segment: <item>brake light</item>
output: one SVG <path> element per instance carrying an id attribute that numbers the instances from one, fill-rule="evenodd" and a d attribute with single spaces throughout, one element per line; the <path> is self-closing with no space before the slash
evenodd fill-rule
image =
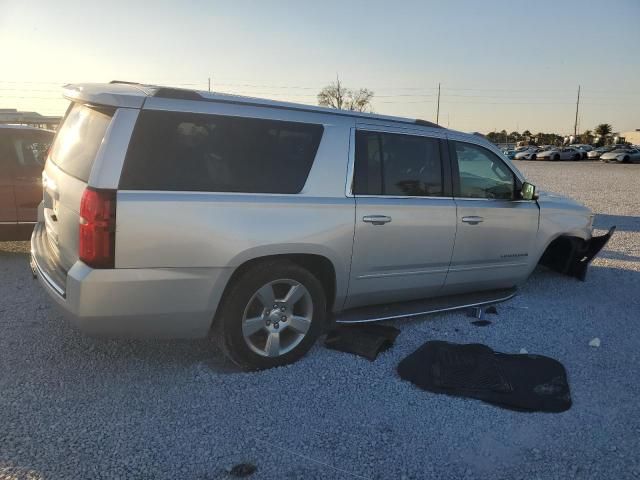
<path id="1" fill-rule="evenodd" d="M 90 267 L 97 268 L 113 268 L 115 261 L 115 231 L 116 209 L 116 190 L 99 190 L 91 188 L 86 188 L 81 199 L 80 212 L 79 245 L 79 258 Z"/>

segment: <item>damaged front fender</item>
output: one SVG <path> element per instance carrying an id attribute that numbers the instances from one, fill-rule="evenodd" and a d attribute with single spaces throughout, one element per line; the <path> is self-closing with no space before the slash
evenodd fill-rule
<path id="1" fill-rule="evenodd" d="M 590 263 L 607 243 L 617 228 L 613 225 L 605 235 L 594 237 L 586 241 L 573 237 L 562 237 L 553 242 L 545 252 L 540 261 L 541 264 L 551 269 L 576 278 L 582 281 L 585 280 L 588 267 Z"/>

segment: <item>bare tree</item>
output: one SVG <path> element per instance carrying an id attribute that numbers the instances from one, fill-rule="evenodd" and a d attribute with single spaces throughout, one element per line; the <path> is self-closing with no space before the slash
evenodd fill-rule
<path id="1" fill-rule="evenodd" d="M 319 106 L 326 106 L 331 108 L 363 112 L 368 111 L 372 111 L 371 104 L 374 93 L 366 88 L 362 88 L 356 91 L 347 88 L 343 86 L 337 76 L 336 81 L 323 88 L 319 93 L 317 97 Z"/>

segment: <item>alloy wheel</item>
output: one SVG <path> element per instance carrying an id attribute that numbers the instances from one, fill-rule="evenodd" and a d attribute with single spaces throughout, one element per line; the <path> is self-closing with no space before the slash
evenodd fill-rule
<path id="1" fill-rule="evenodd" d="M 259 288 L 250 299 L 244 311 L 242 322 L 242 334 L 247 345 L 252 351 L 261 356 L 274 358 L 286 354 L 300 344 L 305 337 L 311 325 L 313 314 L 313 304 L 311 295 L 305 286 L 296 280 L 288 279 L 280 279 L 268 283 Z"/>

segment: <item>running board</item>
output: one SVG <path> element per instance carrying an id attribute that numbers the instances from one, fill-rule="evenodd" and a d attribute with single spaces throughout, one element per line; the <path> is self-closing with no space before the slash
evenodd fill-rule
<path id="1" fill-rule="evenodd" d="M 377 305 L 355 308 L 338 313 L 335 317 L 335 322 L 339 324 L 350 324 L 391 320 L 429 314 L 493 304 L 508 300 L 515 296 L 517 292 L 516 288 L 493 290 L 460 295 L 447 296 L 390 304 Z"/>

